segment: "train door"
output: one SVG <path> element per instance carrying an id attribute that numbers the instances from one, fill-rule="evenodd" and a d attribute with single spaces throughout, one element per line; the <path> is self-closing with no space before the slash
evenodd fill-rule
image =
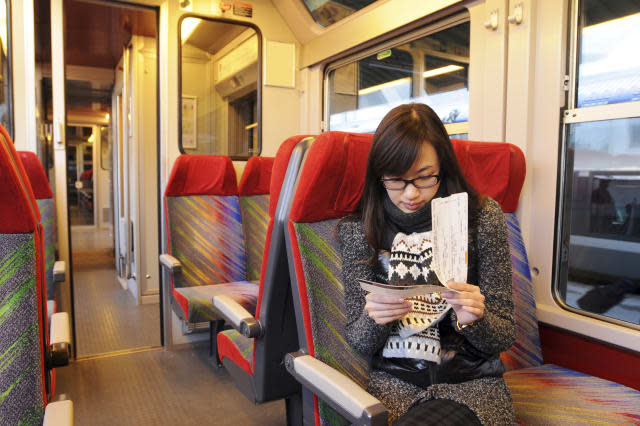
<path id="1" fill-rule="evenodd" d="M 158 230 L 157 109 L 156 96 L 157 53 L 157 10 L 117 5 L 111 3 L 79 0 L 54 0 L 50 2 L 51 36 L 51 91 L 57 194 L 58 217 L 64 225 L 58 239 L 69 241 L 71 255 L 71 281 L 69 302 L 73 308 L 76 358 L 161 346 L 161 315 L 159 303 Z M 39 0 L 42 5 L 38 10 L 47 12 L 48 0 Z"/>

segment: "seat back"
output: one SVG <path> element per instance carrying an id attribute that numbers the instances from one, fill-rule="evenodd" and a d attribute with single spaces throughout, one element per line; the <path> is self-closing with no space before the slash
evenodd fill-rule
<path id="1" fill-rule="evenodd" d="M 43 271 L 43 252 L 39 224 L 39 216 L 31 188 L 17 154 L 11 142 L 4 136 L 6 132 L 2 129 L 0 137 L 0 270 L 0 351 L 3 355 L 0 374 L 0 419 L 6 424 L 38 423 L 42 421 L 46 402 L 44 355 L 44 320 L 42 299 Z"/>
<path id="2" fill-rule="evenodd" d="M 269 203 L 269 189 L 274 160 L 274 157 L 251 157 L 247 162 L 238 188 L 246 254 L 247 281 L 259 281 L 269 219 L 268 211 Z"/>
<path id="3" fill-rule="evenodd" d="M 246 260 L 235 170 L 230 158 L 225 156 L 181 155 L 174 164 L 165 192 L 165 210 L 169 253 L 182 262 L 182 272 L 171 276 L 172 288 L 189 287 L 240 281 L 246 279 Z"/>
<path id="4" fill-rule="evenodd" d="M 288 257 L 291 273 L 300 348 L 336 369 L 364 387 L 368 377 L 368 361 L 353 349 L 343 337 L 346 320 L 346 311 L 338 243 L 335 237 L 335 230 L 338 220 L 352 212 L 359 199 L 364 183 L 367 159 L 372 139 L 371 134 L 354 134 L 338 132 L 326 132 L 317 137 L 310 149 L 299 177 L 286 229 Z M 305 419 L 316 418 L 316 424 L 320 417 L 326 422 L 333 424 L 340 423 L 338 413 L 305 391 L 303 395 L 303 410 Z"/>
<path id="5" fill-rule="evenodd" d="M 499 202 L 505 215 L 507 225 L 512 263 L 512 277 L 514 308 L 514 314 L 516 325 L 516 340 L 510 349 L 502 354 L 501 358 L 507 369 L 514 369 L 542 365 L 542 359 L 535 302 L 529 264 L 519 224 L 515 214 L 526 171 L 526 165 L 523 153 L 517 146 L 508 143 L 478 142 L 463 140 L 452 140 L 458 161 L 468 181 L 479 193 L 488 195 Z"/>
<path id="6" fill-rule="evenodd" d="M 346 320 L 344 294 L 338 245 L 334 233 L 338 220 L 352 212 L 360 197 L 366 171 L 366 164 L 372 136 L 327 132 L 318 137 L 309 151 L 305 165 L 301 173 L 290 213 L 287 241 L 290 246 L 290 261 L 295 304 L 301 348 L 364 386 L 368 376 L 368 362 L 350 347 L 343 337 Z M 513 210 L 517 207 L 517 202 L 524 178 L 524 157 L 518 148 L 509 144 L 489 144 L 455 140 L 453 144 L 463 170 L 468 175 L 471 184 L 480 187 L 481 191 L 493 197 L 506 209 L 514 269 L 513 279 L 518 341 L 503 356 L 509 366 L 516 367 L 539 362 L 539 343 L 535 318 L 535 304 L 531 292 L 532 288 L 524 248 Z M 305 418 L 310 418 L 311 408 L 317 423 L 340 423 L 342 419 L 334 410 L 313 398 L 312 409 L 309 399 L 305 400 Z M 500 161 L 488 161 L 494 154 Z"/>
<path id="7" fill-rule="evenodd" d="M 261 273 L 261 282 L 255 316 L 263 326 L 264 336 L 255 340 L 252 366 L 254 395 L 258 403 L 285 397 L 299 391 L 299 385 L 286 371 L 282 362 L 285 354 L 299 348 L 287 260 L 284 236 L 284 228 L 291 204 L 295 183 L 305 156 L 314 139 L 308 136 L 293 136 L 282 143 L 276 155 L 273 165 L 270 183 L 269 221 Z"/>
<path id="8" fill-rule="evenodd" d="M 18 153 L 31 184 L 42 221 L 44 246 L 45 251 L 46 296 L 47 300 L 55 300 L 55 287 L 53 279 L 53 270 L 55 259 L 55 234 L 56 236 L 54 198 L 45 171 L 36 154 L 28 151 L 20 151 Z"/>

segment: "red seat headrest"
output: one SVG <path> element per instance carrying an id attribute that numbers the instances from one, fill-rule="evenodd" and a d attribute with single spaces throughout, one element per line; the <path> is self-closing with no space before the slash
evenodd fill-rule
<path id="1" fill-rule="evenodd" d="M 238 195 L 237 183 L 235 170 L 230 157 L 218 155 L 196 155 L 184 154 L 179 156 L 174 164 L 165 192 L 165 196 L 208 195 L 228 196 L 229 195 Z"/>
<path id="2" fill-rule="evenodd" d="M 5 130 L 0 125 L 0 205 L 4 206 L 0 210 L 0 234 L 6 234 L 29 233 L 34 232 L 39 221 L 39 211 L 33 209 L 31 205 L 35 206 L 35 199 L 22 164 L 16 151 Z"/>
<path id="3" fill-rule="evenodd" d="M 291 208 L 290 219 L 295 222 L 310 222 L 341 217 L 352 212 L 360 198 L 364 183 L 368 155 L 373 138 L 373 134 L 360 134 L 329 131 L 319 135 L 311 146 L 304 164 Z"/>
<path id="4" fill-rule="evenodd" d="M 341 217 L 351 213 L 359 201 L 363 188 L 368 154 L 374 135 L 337 132 L 325 132 L 316 138 L 307 155 L 290 212 L 290 219 L 295 222 L 312 222 Z M 526 170 L 524 156 L 518 147 L 509 143 L 476 142 L 461 140 L 451 140 L 462 170 L 469 182 L 479 194 L 489 195 L 501 205 L 504 212 L 512 212 L 516 210 Z"/>
<path id="5" fill-rule="evenodd" d="M 35 153 L 27 151 L 19 151 L 18 153 L 26 172 L 32 187 L 36 199 L 49 199 L 54 198 L 44 169 Z"/>
<path id="6" fill-rule="evenodd" d="M 517 209 L 520 193 L 525 179 L 526 167 L 524 156 L 521 150 L 516 146 L 508 143 L 484 142 L 478 142 L 452 139 L 453 146 L 462 171 L 468 181 L 479 194 L 488 195 L 497 201 L 501 206 L 503 211 L 507 213 L 513 212 Z"/>
<path id="7" fill-rule="evenodd" d="M 251 157 L 247 162 L 242 175 L 238 189 L 239 195 L 244 196 L 269 194 L 271 177 L 274 161 L 274 157 Z"/>
<path id="8" fill-rule="evenodd" d="M 273 218 L 275 214 L 280 193 L 284 180 L 292 152 L 297 144 L 302 140 L 310 136 L 308 135 L 298 135 L 286 139 L 280 146 L 275 157 L 272 172 L 270 186 L 270 191 L 269 216 Z"/>

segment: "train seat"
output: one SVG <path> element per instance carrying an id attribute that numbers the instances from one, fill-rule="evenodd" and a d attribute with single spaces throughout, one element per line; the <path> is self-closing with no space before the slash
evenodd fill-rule
<path id="1" fill-rule="evenodd" d="M 259 281 L 269 218 L 268 210 L 270 197 L 270 183 L 274 161 L 274 157 L 252 157 L 247 162 L 238 187 L 240 208 L 241 212 L 246 255 L 247 281 Z"/>
<path id="2" fill-rule="evenodd" d="M 351 212 L 359 198 L 364 179 L 366 160 L 370 143 L 365 136 L 322 134 L 310 150 L 307 163 L 313 166 L 303 168 L 291 210 L 287 236 L 291 247 L 289 255 L 299 331 L 303 333 L 301 339 L 301 352 L 285 356 L 285 366 L 304 387 L 304 411 L 306 420 L 334 424 L 347 420 L 359 424 L 386 424 L 387 412 L 381 403 L 362 389 L 367 381 L 368 362 L 350 348 L 342 336 L 346 319 L 338 244 L 333 233 L 338 220 Z M 516 343 L 500 356 L 509 370 L 504 376 L 513 393 L 517 422 L 527 424 L 562 422 L 563 417 L 575 407 L 585 407 L 583 415 L 598 404 L 622 418 L 637 415 L 628 408 L 634 403 L 639 406 L 631 389 L 555 366 L 543 365 L 529 267 L 515 211 L 524 179 L 524 157 L 518 148 L 509 144 L 484 143 L 453 140 L 453 144 L 463 172 L 480 192 L 490 195 L 500 203 L 509 229 L 513 271 L 514 299 L 514 313 L 517 325 Z M 574 403 L 554 407 L 549 396 L 557 392 L 565 396 L 555 402 L 574 400 Z M 588 397 L 594 388 L 605 390 L 598 399 Z M 580 382 L 592 390 L 581 392 Z M 547 413 L 546 419 L 535 415 L 543 412 Z M 625 408 L 618 412 L 615 403 Z"/>
<path id="3" fill-rule="evenodd" d="M 286 227 L 287 251 L 301 352 L 294 357 L 286 355 L 285 366 L 303 386 L 302 407 L 305 424 L 322 419 L 323 423 L 338 424 L 344 420 L 318 397 L 333 405 L 332 399 L 344 395 L 368 398 L 367 415 L 386 425 L 386 411 L 381 403 L 364 391 L 368 378 L 368 361 L 352 348 L 343 337 L 346 318 L 345 313 L 344 289 L 341 280 L 341 264 L 335 230 L 338 220 L 353 211 L 362 191 L 368 154 L 373 135 L 336 132 L 325 132 L 317 137 L 309 151 L 299 178 Z M 313 367 L 313 363 L 327 367 L 328 377 Z M 348 417 L 352 423 L 361 424 L 362 420 L 358 414 Z M 339 385 L 323 390 L 313 383 L 323 386 L 332 381 Z M 297 374 L 304 370 L 312 375 Z"/>
<path id="4" fill-rule="evenodd" d="M 219 333 L 217 337 L 220 357 L 224 366 L 250 401 L 259 403 L 287 397 L 300 391 L 299 386 L 281 365 L 285 354 L 298 348 L 298 343 L 291 295 L 284 237 L 284 225 L 298 172 L 307 149 L 314 139 L 306 136 L 294 136 L 282 143 L 275 158 L 269 185 L 268 222 L 263 252 L 261 258 L 260 290 L 255 316 L 243 310 L 240 306 L 225 298 L 214 297 L 213 304 L 224 316 L 227 322 L 235 328 Z M 245 193 L 243 176 L 240 193 Z M 247 164 L 247 168 L 251 167 L 252 158 Z M 247 243 L 252 239 L 247 236 Z"/>
<path id="5" fill-rule="evenodd" d="M 18 153 L 23 164 L 33 190 L 36 201 L 41 217 L 45 250 L 46 291 L 47 303 L 47 311 L 49 316 L 57 310 L 56 297 L 56 290 L 57 284 L 65 281 L 66 266 L 64 261 L 55 261 L 55 254 L 56 229 L 55 212 L 55 205 L 53 195 L 45 171 L 36 154 L 28 151 L 20 151 Z"/>
<path id="6" fill-rule="evenodd" d="M 0 415 L 3 424 L 42 424 L 73 424 L 73 406 L 71 401 L 48 403 L 48 372 L 53 368 L 68 362 L 70 342 L 68 315 L 64 313 L 53 315 L 49 331 L 43 304 L 45 284 L 43 239 L 39 214 L 33 193 L 22 164 L 4 129 L 0 129 L 0 204 L 0 249 L 0 322 L 2 332 L 0 336 L 0 351 L 3 355 L 2 366 L 0 370 Z M 49 335 L 49 344 L 45 336 L 45 329 Z"/>
<path id="7" fill-rule="evenodd" d="M 170 273 L 173 309 L 180 318 L 188 323 L 210 322 L 210 354 L 217 359 L 217 348 L 215 336 L 223 325 L 222 320 L 211 303 L 213 296 L 224 294 L 237 302 L 250 312 L 254 312 L 258 294 L 258 283 L 246 280 L 246 258 L 236 175 L 231 159 L 225 156 L 205 155 L 181 155 L 175 163 L 166 188 L 164 197 L 168 254 L 160 255 L 160 262 Z"/>

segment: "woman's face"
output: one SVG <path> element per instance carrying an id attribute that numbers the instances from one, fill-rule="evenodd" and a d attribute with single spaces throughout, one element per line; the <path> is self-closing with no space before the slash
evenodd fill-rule
<path id="1" fill-rule="evenodd" d="M 417 211 L 432 199 L 438 190 L 440 184 L 439 179 L 437 184 L 428 188 L 418 188 L 413 184 L 407 184 L 404 189 L 395 190 L 388 189 L 389 185 L 386 185 L 388 195 L 392 202 L 402 211 L 406 213 L 411 213 Z M 410 169 L 405 174 L 398 176 L 384 175 L 383 179 L 395 179 L 399 178 L 407 180 L 441 174 L 438 156 L 433 146 L 429 143 L 423 143 L 419 153 Z M 422 179 L 420 180 L 428 183 L 430 179 Z M 435 181 L 432 177 L 431 181 Z"/>

